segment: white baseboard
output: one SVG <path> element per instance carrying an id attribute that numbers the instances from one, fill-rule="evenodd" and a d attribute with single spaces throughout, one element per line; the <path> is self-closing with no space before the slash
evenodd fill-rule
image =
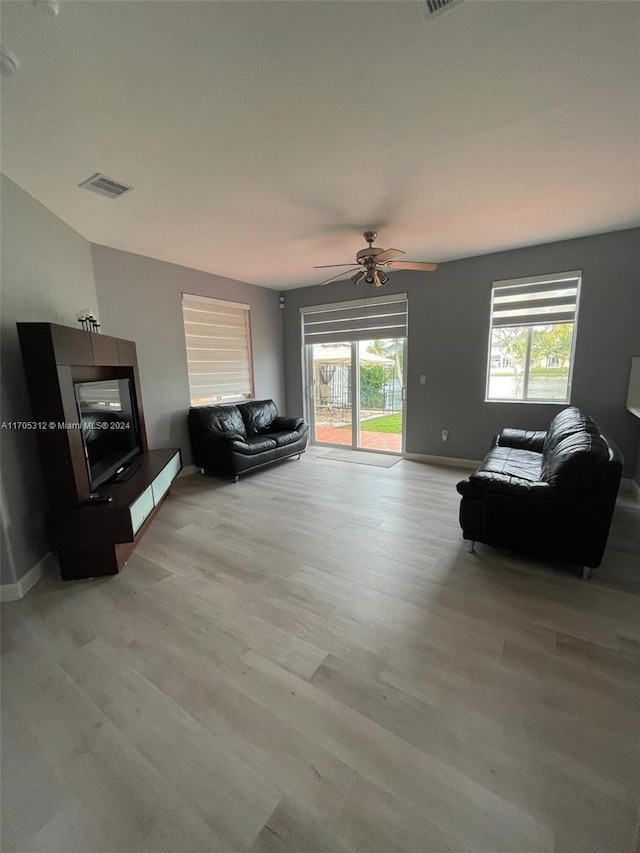
<path id="1" fill-rule="evenodd" d="M 411 453 L 404 452 L 403 458 L 427 464 L 436 464 L 459 468 L 477 469 L 481 463 L 481 460 L 471 460 L 451 457 Z"/>
<path id="2" fill-rule="evenodd" d="M 40 560 L 16 583 L 0 585 L 0 602 L 18 601 L 22 598 L 47 574 L 55 569 L 58 565 L 56 556 L 51 552 L 49 552 Z"/>
<path id="3" fill-rule="evenodd" d="M 200 468 L 194 465 L 190 465 L 183 467 L 179 475 L 179 477 L 185 476 L 199 472 Z"/>

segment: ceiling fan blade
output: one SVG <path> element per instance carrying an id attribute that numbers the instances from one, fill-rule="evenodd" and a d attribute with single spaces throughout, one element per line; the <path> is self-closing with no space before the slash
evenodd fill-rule
<path id="1" fill-rule="evenodd" d="M 437 269 L 438 265 L 434 263 L 425 262 L 403 261 L 390 261 L 385 264 L 390 268 L 394 269 L 420 270 L 421 271 L 434 271 Z"/>
<path id="2" fill-rule="evenodd" d="M 320 285 L 325 285 L 333 282 L 343 278 L 347 278 L 352 272 L 360 271 L 358 267 L 357 267 L 350 270 L 346 270 L 337 274 L 334 276 L 320 283 Z"/>
<path id="3" fill-rule="evenodd" d="M 316 269 L 325 268 L 351 266 L 353 265 L 353 261 L 350 262 L 342 264 L 320 265 L 315 266 L 312 268 Z"/>
<path id="4" fill-rule="evenodd" d="M 404 251 L 392 248 L 389 248 L 376 256 L 376 263 L 385 263 L 390 260 L 399 255 L 403 255 L 406 253 Z"/>

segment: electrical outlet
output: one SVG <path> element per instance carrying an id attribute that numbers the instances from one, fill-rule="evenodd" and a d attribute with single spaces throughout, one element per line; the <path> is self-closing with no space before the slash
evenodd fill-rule
<path id="1" fill-rule="evenodd" d="M 426 384 L 426 376 L 425 374 L 421 374 L 420 377 L 420 384 Z"/>
<path id="2" fill-rule="evenodd" d="M 446 430 L 442 430 L 442 441 L 447 441 L 448 439 L 448 430 L 444 429 Z"/>

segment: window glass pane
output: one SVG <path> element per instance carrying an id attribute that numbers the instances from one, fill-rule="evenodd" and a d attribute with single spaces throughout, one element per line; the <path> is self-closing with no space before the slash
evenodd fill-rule
<path id="1" fill-rule="evenodd" d="M 373 339 L 358 341 L 359 375 L 360 427 L 358 447 L 362 448 L 395 452 L 402 452 L 402 433 L 404 341 L 397 339 Z"/>
<path id="2" fill-rule="evenodd" d="M 551 325 L 526 327 L 505 327 L 492 330 L 490 363 L 489 370 L 488 399 L 503 400 L 567 401 L 569 396 L 569 376 L 574 326 L 571 322 Z M 528 366 L 528 384 L 524 385 Z M 527 366 L 527 351 L 529 355 Z"/>
<path id="3" fill-rule="evenodd" d="M 350 341 L 328 344 L 312 344 L 313 370 L 315 442 L 352 446 L 353 441 L 352 424 L 352 411 L 351 386 L 352 376 L 351 358 L 352 350 Z"/>
<path id="4" fill-rule="evenodd" d="M 501 400 L 513 400 L 522 399 L 523 395 L 524 371 L 527 346 L 527 331 L 525 327 L 502 327 L 492 330 L 488 390 L 488 399 Z"/>
<path id="5" fill-rule="evenodd" d="M 531 327 L 531 348 L 528 390 L 527 398 L 534 400 L 553 400 L 566 401 L 568 397 L 569 369 L 571 355 L 574 324 L 566 323 L 552 325 Z"/>

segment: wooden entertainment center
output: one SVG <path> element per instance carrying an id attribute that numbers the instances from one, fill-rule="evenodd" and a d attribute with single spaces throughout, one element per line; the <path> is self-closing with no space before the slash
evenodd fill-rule
<path id="1" fill-rule="evenodd" d="M 181 467 L 180 449 L 176 448 L 148 450 L 135 344 L 131 341 L 55 324 L 41 323 L 17 323 L 18 332 L 34 421 L 36 426 L 45 487 L 50 509 L 44 519 L 50 546 L 58 555 L 62 578 L 66 580 L 117 574 L 121 570 L 158 511 Z M 114 499 L 106 504 L 90 500 L 90 480 L 73 383 L 125 378 L 131 383 L 141 449 L 141 467 L 125 482 L 107 482 L 97 490 L 102 497 L 110 496 Z"/>

